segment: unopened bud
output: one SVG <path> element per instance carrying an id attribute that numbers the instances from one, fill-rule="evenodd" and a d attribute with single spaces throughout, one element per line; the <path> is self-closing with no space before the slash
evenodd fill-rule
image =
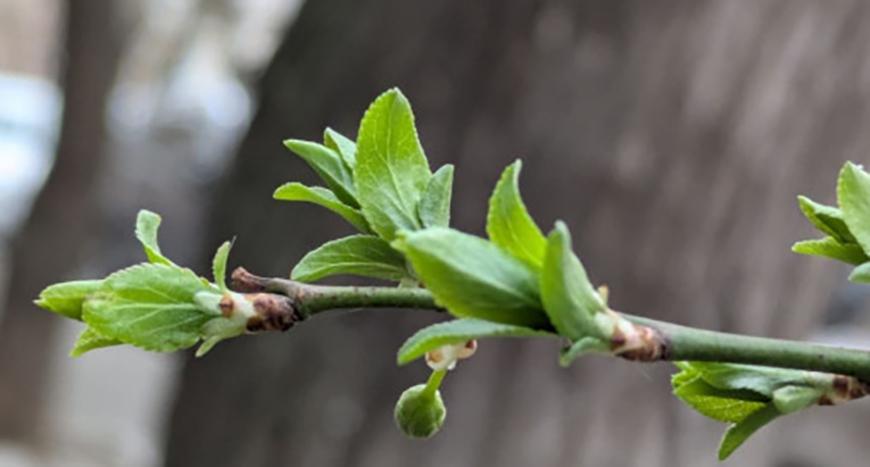
<path id="1" fill-rule="evenodd" d="M 443 424 L 446 416 L 446 410 L 439 390 L 427 391 L 427 385 L 419 384 L 404 391 L 397 402 L 394 413 L 395 419 L 398 426 L 406 435 L 417 438 L 428 438 L 437 433 Z"/>

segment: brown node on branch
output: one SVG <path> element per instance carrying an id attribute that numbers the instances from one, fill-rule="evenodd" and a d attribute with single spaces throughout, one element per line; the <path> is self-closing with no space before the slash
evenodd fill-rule
<path id="1" fill-rule="evenodd" d="M 267 288 L 267 279 L 252 274 L 242 267 L 238 267 L 231 273 L 231 279 L 234 289 L 246 293 L 251 293 L 264 292 Z"/>
<path id="2" fill-rule="evenodd" d="M 245 298 L 253 304 L 255 315 L 249 318 L 246 325 L 246 329 L 250 332 L 271 331 L 285 331 L 292 327 L 296 322 L 301 321 L 301 317 L 293 304 L 292 300 L 284 296 L 266 293 L 247 294 Z"/>
<path id="3" fill-rule="evenodd" d="M 870 393 L 870 384 L 864 382 L 854 377 L 842 375 L 834 375 L 832 383 L 832 391 L 822 396 L 818 401 L 818 405 L 838 405 L 846 402 L 864 397 Z"/>
<path id="4" fill-rule="evenodd" d="M 654 328 L 639 324 L 630 323 L 625 331 L 619 326 L 615 326 L 610 342 L 612 354 L 630 361 L 650 362 L 668 359 L 670 352 L 670 343 L 664 334 Z"/>

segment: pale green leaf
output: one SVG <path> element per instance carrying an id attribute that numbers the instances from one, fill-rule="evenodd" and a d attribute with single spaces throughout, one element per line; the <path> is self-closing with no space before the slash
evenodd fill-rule
<path id="1" fill-rule="evenodd" d="M 156 213 L 146 210 L 140 210 L 137 217 L 135 233 L 136 237 L 141 243 L 150 262 L 159 264 L 174 265 L 174 263 L 162 254 L 158 242 L 158 232 L 161 221 L 161 217 Z"/>
<path id="2" fill-rule="evenodd" d="M 158 264 L 142 264 L 125 269 L 109 276 L 100 291 L 85 300 L 83 317 L 85 322 L 98 333 L 106 338 L 118 340 L 144 349 L 165 352 L 190 347 L 199 339 L 200 327 L 213 316 L 200 310 L 194 302 L 194 296 L 197 292 L 210 290 L 208 286 L 190 270 Z"/>
<path id="3" fill-rule="evenodd" d="M 198 358 L 204 356 L 218 343 L 224 340 L 244 334 L 246 330 L 246 318 L 242 315 L 229 318 L 223 317 L 214 318 L 205 323 L 202 327 L 201 333 L 203 341 L 194 355 Z"/>
<path id="4" fill-rule="evenodd" d="M 795 243 L 792 247 L 793 252 L 801 254 L 826 257 L 852 264 L 860 264 L 869 260 L 864 251 L 858 244 L 844 244 L 831 237 L 826 237 L 822 239 L 808 240 Z"/>
<path id="5" fill-rule="evenodd" d="M 232 246 L 232 242 L 227 241 L 220 246 L 214 255 L 212 267 L 215 283 L 221 291 L 227 291 L 228 289 L 226 285 L 226 276 L 228 257 Z"/>
<path id="6" fill-rule="evenodd" d="M 43 290 L 35 302 L 37 306 L 75 320 L 81 320 L 82 308 L 83 303 L 87 297 L 97 291 L 102 285 L 102 280 L 83 280 L 55 284 L 48 287 Z"/>
<path id="7" fill-rule="evenodd" d="M 799 370 L 740 364 L 709 362 L 691 362 L 692 367 L 697 370 L 706 382 L 717 388 L 727 390 L 749 390 L 771 398 L 775 389 L 791 384 L 804 384 L 807 380 L 808 376 L 807 372 Z"/>
<path id="8" fill-rule="evenodd" d="M 870 283 L 870 262 L 866 262 L 854 268 L 850 274 L 848 279 L 852 282 L 857 283 Z"/>
<path id="9" fill-rule="evenodd" d="M 358 198 L 365 216 L 374 231 L 385 240 L 392 241 L 399 230 L 415 230 L 421 228 L 417 213 L 417 205 L 429 181 L 431 175 L 425 155 L 419 141 L 410 104 L 398 89 L 394 88 L 380 95 L 370 106 L 363 117 L 358 134 L 356 164 L 354 171 Z"/>
<path id="10" fill-rule="evenodd" d="M 329 242 L 305 255 L 294 268 L 292 272 L 292 278 L 299 281 L 310 282 L 325 277 L 344 274 L 378 278 L 397 281 L 409 276 L 403 255 L 394 249 L 386 242 L 378 237 L 366 235 L 355 235 Z"/>
<path id="11" fill-rule="evenodd" d="M 281 186 L 273 194 L 274 199 L 286 201 L 301 201 L 308 202 L 322 206 L 334 212 L 346 220 L 363 233 L 368 233 L 371 231 L 369 226 L 361 211 L 343 203 L 328 189 L 321 187 L 309 187 L 297 182 L 292 182 Z"/>
<path id="12" fill-rule="evenodd" d="M 285 146 L 305 160 L 327 185 L 340 201 L 354 208 L 360 207 L 356 198 L 352 173 L 337 152 L 321 144 L 301 140 L 289 139 L 284 141 Z"/>
<path id="13" fill-rule="evenodd" d="M 393 244 L 408 257 L 421 281 L 432 293 L 438 302 L 458 317 L 474 317 L 491 321 L 535 327 L 549 327 L 549 322 L 541 306 L 536 274 L 531 268 L 486 240 L 446 228 L 434 227 L 414 232 L 407 232 L 404 238 Z"/>
<path id="14" fill-rule="evenodd" d="M 567 367 L 576 359 L 584 355 L 598 353 L 607 353 L 611 350 L 608 342 L 596 337 L 584 337 L 572 342 L 571 345 L 563 349 L 560 353 L 559 362 L 562 367 Z"/>
<path id="15" fill-rule="evenodd" d="M 851 233 L 843 218 L 842 211 L 837 208 L 817 203 L 805 196 L 798 196 L 799 205 L 801 210 L 807 219 L 818 229 L 834 238 L 841 243 L 855 243 L 855 238 Z"/>
<path id="16" fill-rule="evenodd" d="M 403 365 L 423 356 L 428 352 L 445 345 L 462 343 L 474 339 L 498 337 L 555 337 L 554 334 L 521 326 L 498 323 L 472 318 L 463 318 L 431 325 L 420 330 L 412 336 L 403 344 L 398 353 L 398 364 Z"/>
<path id="17" fill-rule="evenodd" d="M 331 128 L 327 127 L 324 132 L 324 144 L 331 149 L 339 154 L 346 165 L 349 169 L 353 170 L 356 164 L 356 145 L 354 141 L 344 136 Z"/>
<path id="18" fill-rule="evenodd" d="M 433 174 L 419 205 L 419 217 L 424 227 L 448 227 L 450 219 L 450 214 L 454 165 L 448 164 L 443 166 Z"/>
<path id="19" fill-rule="evenodd" d="M 490 198 L 486 230 L 488 235 L 492 242 L 507 251 L 515 257 L 535 267 L 541 267 L 546 247 L 546 239 L 528 212 L 520 196 L 518 181 L 521 168 L 521 161 L 517 160 L 505 169 L 498 182 Z"/>
<path id="20" fill-rule="evenodd" d="M 870 176 L 860 167 L 848 161 L 842 169 L 838 180 L 837 191 L 838 202 L 843 213 L 843 217 L 851 233 L 866 252 L 870 251 Z"/>
<path id="21" fill-rule="evenodd" d="M 726 431 L 720 444 L 718 456 L 719 460 L 725 460 L 754 433 L 765 425 L 766 425 L 781 415 L 774 404 L 770 403 L 764 407 L 752 413 L 741 421 L 729 427 Z"/>
<path id="22" fill-rule="evenodd" d="M 789 385 L 776 389 L 773 394 L 773 401 L 778 410 L 782 414 L 789 414 L 809 407 L 818 403 L 824 391 L 818 388 L 806 386 Z"/>
<path id="23" fill-rule="evenodd" d="M 541 295 L 544 308 L 552 323 L 559 333 L 573 341 L 586 337 L 605 338 L 594 322 L 594 314 L 606 309 L 605 303 L 591 284 L 581 263 L 572 250 L 571 235 L 563 222 L 557 222 L 547 241 L 543 265 L 539 278 Z"/>
<path id="24" fill-rule="evenodd" d="M 111 346 L 120 345 L 123 343 L 116 339 L 106 337 L 100 334 L 91 327 L 87 327 L 82 332 L 75 343 L 73 348 L 70 352 L 70 356 L 75 357 L 79 357 L 88 351 Z"/>

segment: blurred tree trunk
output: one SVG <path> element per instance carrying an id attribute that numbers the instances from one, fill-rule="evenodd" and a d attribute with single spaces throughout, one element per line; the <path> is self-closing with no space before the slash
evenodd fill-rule
<path id="1" fill-rule="evenodd" d="M 109 0 L 71 1 L 66 2 L 66 16 L 62 82 L 65 97 L 61 131 L 54 165 L 45 185 L 34 204 L 28 220 L 13 242 L 9 289 L 0 325 L 0 386 L 0 437 L 32 441 L 37 436 L 54 331 L 59 321 L 48 313 L 36 309 L 31 302 L 45 285 L 66 279 L 79 268 L 90 251 L 98 229 L 99 207 L 96 181 L 103 165 L 106 127 L 104 109 L 119 61 L 121 51 L 116 13 L 117 2 Z"/>
<path id="2" fill-rule="evenodd" d="M 828 304 L 833 266 L 789 254 L 790 243 L 811 234 L 796 209 L 794 195 L 803 192 L 831 202 L 837 169 L 845 159 L 865 159 L 870 90 L 866 49 L 870 13 L 862 2 L 597 1 L 437 2 L 320 0 L 307 2 L 261 82 L 260 107 L 231 172 L 216 195 L 209 246 L 238 233 L 233 261 L 261 274 L 284 275 L 306 250 L 349 231 L 339 220 L 315 207 L 270 202 L 272 189 L 286 180 L 313 181 L 309 169 L 282 149 L 280 141 L 288 136 L 316 139 L 327 123 L 352 134 L 367 103 L 385 88 L 398 84 L 414 102 L 422 137 L 434 167 L 448 161 L 457 164 L 454 225 L 481 233 L 486 199 L 502 167 L 518 156 L 527 159 L 521 184 L 530 209 L 546 230 L 558 216 L 571 225 L 579 252 L 595 281 L 610 284 L 613 307 L 699 326 L 801 338 Z M 403 389 L 426 378 L 423 366 L 394 367 L 394 351 L 414 329 L 437 318 L 423 314 L 362 313 L 319 319 L 281 335 L 239 339 L 186 366 L 169 437 L 168 466 L 243 466 L 300 465 L 336 466 L 451 465 L 498 466 L 633 466 L 716 465 L 714 453 L 721 426 L 692 414 L 669 397 L 668 364 L 644 367 L 596 358 L 584 359 L 566 371 L 557 367 L 555 346 L 536 342 L 484 342 L 478 355 L 449 376 L 444 390 L 449 414 L 443 432 L 426 443 L 407 440 L 392 426 L 392 404 Z M 802 445 L 768 442 L 798 428 L 788 419 L 763 433 L 738 456 L 749 465 L 774 465 L 794 451 L 831 466 L 830 452 L 816 448 L 846 430 L 831 423 L 813 442 Z M 855 442 L 843 456 L 860 464 L 869 452 L 866 443 Z"/>

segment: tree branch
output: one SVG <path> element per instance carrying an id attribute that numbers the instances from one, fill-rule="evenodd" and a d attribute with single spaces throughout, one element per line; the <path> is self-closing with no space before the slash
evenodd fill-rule
<path id="1" fill-rule="evenodd" d="M 620 313 L 620 315 L 635 325 L 643 346 L 623 349 L 625 338 L 614 333 L 612 347 L 615 355 L 632 361 L 705 361 L 748 364 L 815 371 L 853 376 L 870 383 L 870 351 L 835 347 L 796 341 L 742 335 L 706 330 Z M 335 286 L 313 285 L 280 278 L 265 278 L 254 275 L 239 267 L 232 274 L 233 285 L 240 292 L 276 294 L 290 299 L 299 321 L 331 309 L 376 308 L 404 308 L 423 309 L 443 312 L 427 289 L 368 286 Z"/>

